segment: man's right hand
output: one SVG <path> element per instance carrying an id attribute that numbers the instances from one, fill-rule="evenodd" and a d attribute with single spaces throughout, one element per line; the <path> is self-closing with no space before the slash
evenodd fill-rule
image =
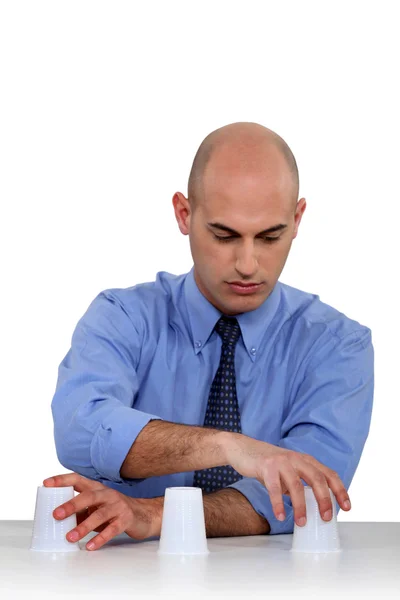
<path id="1" fill-rule="evenodd" d="M 296 523 L 301 526 L 306 522 L 306 509 L 304 487 L 301 482 L 301 478 L 312 488 L 318 503 L 321 517 L 328 522 L 332 517 L 332 504 L 329 492 L 329 487 L 343 510 L 350 510 L 351 506 L 348 494 L 342 482 L 337 473 L 319 462 L 312 456 L 290 450 L 251 438 L 245 435 L 226 432 L 224 443 L 227 463 L 243 476 L 255 478 L 264 485 L 268 491 L 275 516 L 280 520 L 284 520 L 285 513 L 282 494 L 288 494 L 291 498 Z"/>
<path id="2" fill-rule="evenodd" d="M 55 509 L 52 514 L 55 519 L 62 520 L 76 513 L 77 526 L 66 534 L 66 540 L 74 544 L 93 531 L 100 533 L 86 544 L 87 550 L 97 550 L 114 537 L 125 531 L 129 537 L 139 540 L 154 536 L 159 536 L 161 532 L 163 498 L 136 498 L 127 496 L 97 481 L 86 478 L 77 473 L 73 472 L 50 477 L 43 481 L 44 487 L 59 487 L 72 486 L 79 494 Z"/>

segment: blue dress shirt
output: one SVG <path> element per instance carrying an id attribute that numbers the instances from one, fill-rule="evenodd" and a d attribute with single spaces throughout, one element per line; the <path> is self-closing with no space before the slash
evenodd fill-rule
<path id="1" fill-rule="evenodd" d="M 136 437 L 147 423 L 155 418 L 183 424 L 203 425 L 210 388 L 220 360 L 221 339 L 213 329 L 221 314 L 200 292 L 195 281 L 192 268 L 188 274 L 179 275 L 159 271 L 154 282 L 143 283 L 124 289 L 109 289 L 99 293 L 78 322 L 72 336 L 71 347 L 59 366 L 57 384 L 51 406 L 54 422 L 55 445 L 59 461 L 66 468 L 130 496 L 143 498 L 162 496 L 168 486 L 192 486 L 194 471 L 141 479 L 125 479 L 120 476 L 120 468 Z M 237 393 L 243 434 L 286 448 L 309 454 L 338 473 L 347 490 L 355 473 L 369 431 L 373 402 L 374 380 L 374 352 L 371 337 L 371 330 L 321 301 L 318 296 L 297 289 L 278 281 L 267 300 L 255 310 L 237 315 L 242 334 L 236 346 L 235 362 Z M 245 478 L 229 486 L 237 489 L 248 499 L 255 511 L 268 520 L 272 534 L 293 533 L 293 512 L 290 496 L 284 495 L 286 518 L 282 523 L 274 515 L 266 488 L 254 478 Z"/>

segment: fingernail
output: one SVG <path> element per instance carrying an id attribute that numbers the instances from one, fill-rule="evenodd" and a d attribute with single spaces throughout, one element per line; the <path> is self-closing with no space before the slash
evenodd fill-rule
<path id="1" fill-rule="evenodd" d="M 323 516 L 324 520 L 330 520 L 332 517 L 332 512 L 333 511 L 329 510 L 325 512 Z"/>
<path id="2" fill-rule="evenodd" d="M 298 519 L 297 524 L 300 526 L 304 526 L 306 523 L 306 518 L 304 517 L 302 517 Z"/>
<path id="3" fill-rule="evenodd" d="M 49 485 L 53 485 L 54 483 L 54 478 L 47 478 L 49 479 L 45 479 L 43 482 L 43 483 L 45 482 L 49 484 Z"/>
<path id="4" fill-rule="evenodd" d="M 55 516 L 62 518 L 64 518 L 66 514 L 65 510 L 63 509 L 58 508 L 55 512 Z"/>
<path id="5" fill-rule="evenodd" d="M 79 536 L 78 532 L 75 531 L 73 532 L 69 535 L 70 540 L 75 541 L 77 541 L 79 537 Z"/>
<path id="6" fill-rule="evenodd" d="M 279 513 L 278 518 L 279 521 L 283 521 L 285 520 L 285 516 L 284 513 Z"/>
<path id="7" fill-rule="evenodd" d="M 92 542 L 91 542 L 87 544 L 87 548 L 90 550 L 93 550 L 95 546 L 96 545 Z"/>
<path id="8" fill-rule="evenodd" d="M 344 508 L 347 510 L 349 510 L 351 507 L 350 501 L 348 500 L 347 499 L 344 503 Z"/>

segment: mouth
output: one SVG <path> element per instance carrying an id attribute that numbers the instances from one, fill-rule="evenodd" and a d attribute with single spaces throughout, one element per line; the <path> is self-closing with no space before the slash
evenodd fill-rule
<path id="1" fill-rule="evenodd" d="M 240 282 L 234 281 L 236 282 L 226 282 L 229 286 L 235 293 L 242 294 L 250 294 L 256 292 L 263 287 L 263 283 L 246 283 Z"/>

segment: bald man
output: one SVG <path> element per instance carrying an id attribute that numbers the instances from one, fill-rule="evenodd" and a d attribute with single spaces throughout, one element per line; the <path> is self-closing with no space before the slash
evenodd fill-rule
<path id="1" fill-rule="evenodd" d="M 81 495 L 63 507 L 81 515 L 77 531 L 80 538 L 92 530 L 104 532 L 97 538 L 97 548 L 122 531 L 140 539 L 160 533 L 164 491 L 169 486 L 196 486 L 203 490 L 207 536 L 220 536 L 293 533 L 294 520 L 302 527 L 306 521 L 304 483 L 313 488 L 323 520 L 332 519 L 331 489 L 339 509 L 351 509 L 348 491 L 369 431 L 374 389 L 374 357 L 371 330 L 320 301 L 319 297 L 278 281 L 307 205 L 304 198 L 298 200 L 299 179 L 296 161 L 286 142 L 274 132 L 256 123 L 238 122 L 219 128 L 206 137 L 196 153 L 189 179 L 187 199 L 180 191 L 173 195 L 173 207 L 181 234 L 188 235 L 194 265 L 189 273 L 178 276 L 159 271 L 154 282 L 102 291 L 93 301 L 74 329 L 71 347 L 59 367 L 57 386 L 52 403 L 56 449 L 60 462 L 74 473 L 57 476 L 57 485 L 74 485 Z"/>

